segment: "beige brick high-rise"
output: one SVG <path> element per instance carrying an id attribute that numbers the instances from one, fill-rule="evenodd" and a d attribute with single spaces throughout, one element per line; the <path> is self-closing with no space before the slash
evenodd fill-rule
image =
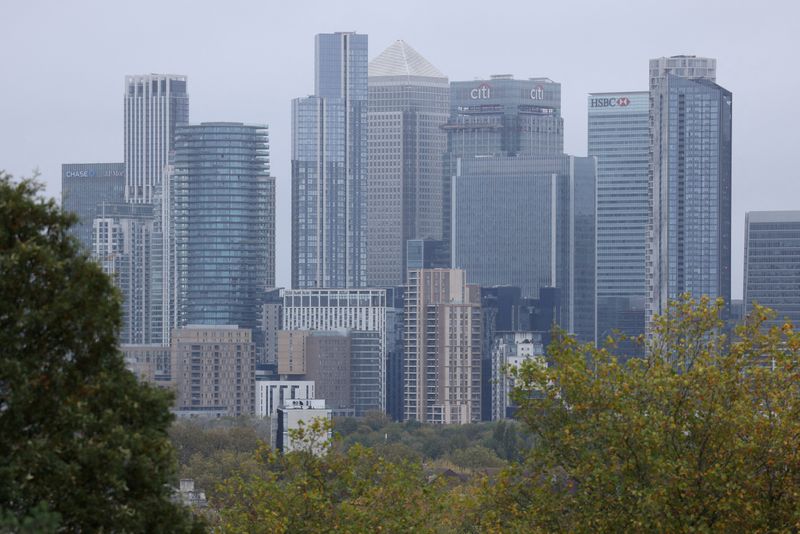
<path id="1" fill-rule="evenodd" d="M 255 346 L 252 340 L 251 330 L 230 326 L 189 326 L 174 331 L 171 345 L 173 377 L 177 385 L 176 407 L 180 415 L 222 415 L 233 416 L 250 415 L 254 413 L 255 372 Z"/>
<path id="2" fill-rule="evenodd" d="M 481 348 L 482 335 L 480 287 L 466 284 L 466 272 L 458 269 L 413 269 L 408 271 L 408 282 L 405 295 L 404 419 L 443 424 L 463 424 L 481 421 Z"/>

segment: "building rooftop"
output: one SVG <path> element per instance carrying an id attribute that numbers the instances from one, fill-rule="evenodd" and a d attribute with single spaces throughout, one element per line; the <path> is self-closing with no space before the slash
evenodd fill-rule
<path id="1" fill-rule="evenodd" d="M 397 40 L 369 63 L 369 77 L 392 77 L 397 76 L 420 77 L 439 78 L 446 79 L 446 76 L 406 43 L 401 40 Z"/>

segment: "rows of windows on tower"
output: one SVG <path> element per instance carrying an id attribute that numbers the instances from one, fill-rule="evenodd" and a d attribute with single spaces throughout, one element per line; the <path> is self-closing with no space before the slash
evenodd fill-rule
<path id="1" fill-rule="evenodd" d="M 124 162 L 62 165 L 63 207 L 80 215 L 73 232 L 122 292 L 124 321 L 119 340 L 129 368 L 144 380 L 176 390 L 177 415 L 214 417 L 250 414 L 282 420 L 280 410 L 307 410 L 329 416 L 385 412 L 397 419 L 446 424 L 514 417 L 507 366 L 531 359 L 543 362 L 554 324 L 585 342 L 601 342 L 618 331 L 628 337 L 614 349 L 621 358 L 641 356 L 650 318 L 680 294 L 730 297 L 731 229 L 731 93 L 716 83 L 716 60 L 691 55 L 651 59 L 648 90 L 588 94 L 588 156 L 565 154 L 560 83 L 547 78 L 500 75 L 469 81 L 453 81 L 404 41 L 396 41 L 369 62 L 368 35 L 347 32 L 316 35 L 313 94 L 291 100 L 291 176 L 284 181 L 271 176 L 268 125 L 232 122 L 190 123 L 188 77 L 164 74 L 126 76 L 123 96 Z M 795 212 L 748 213 L 744 295 L 772 305 L 781 313 L 800 315 L 800 216 Z M 291 189 L 291 289 L 275 288 L 276 188 Z"/>

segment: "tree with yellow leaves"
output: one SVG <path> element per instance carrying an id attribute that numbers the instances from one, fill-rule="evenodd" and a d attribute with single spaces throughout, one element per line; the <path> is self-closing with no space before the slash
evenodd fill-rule
<path id="1" fill-rule="evenodd" d="M 772 313 L 759 306 L 729 340 L 722 319 L 724 302 L 684 298 L 672 304 L 666 316 L 656 318 L 646 357 L 619 363 L 606 349 L 580 344 L 561 334 L 548 349 L 548 366 L 525 365 L 516 371 L 516 401 L 520 406 L 519 415 L 537 439 L 527 462 L 506 472 L 495 484 L 487 485 L 466 522 L 478 531 L 573 532 L 761 532 L 798 531 L 800 519 L 800 336 L 790 324 L 767 329 L 764 322 Z"/>

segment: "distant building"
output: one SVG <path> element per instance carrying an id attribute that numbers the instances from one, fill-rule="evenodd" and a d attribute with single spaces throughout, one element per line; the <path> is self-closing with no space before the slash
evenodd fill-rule
<path id="1" fill-rule="evenodd" d="M 156 234 L 152 205 L 122 203 L 118 204 L 103 204 L 100 211 L 93 220 L 92 255 L 106 274 L 110 275 L 122 295 L 123 323 L 120 335 L 120 344 L 164 344 L 169 342 L 162 337 L 160 302 L 152 297 L 157 288 L 154 283 L 154 273 L 161 268 L 152 256 L 155 249 L 153 244 Z"/>
<path id="2" fill-rule="evenodd" d="M 387 376 L 386 383 L 386 413 L 397 421 L 403 421 L 404 369 L 404 287 L 387 288 L 386 337 L 387 341 L 386 360 Z"/>
<path id="3" fill-rule="evenodd" d="M 541 334 L 530 332 L 515 332 L 498 335 L 495 339 L 492 349 L 491 357 L 492 365 L 491 377 L 494 385 L 491 404 L 492 408 L 492 420 L 503 419 L 513 417 L 515 406 L 510 396 L 514 388 L 514 380 L 510 373 L 508 368 L 520 367 L 526 360 L 534 360 L 545 366 L 545 347 Z"/>
<path id="4" fill-rule="evenodd" d="M 560 84 L 546 78 L 515 80 L 511 75 L 496 75 L 487 80 L 451 83 L 451 113 L 445 128 L 448 133 L 448 149 L 445 157 L 447 217 L 445 223 L 451 248 L 452 267 L 466 270 L 469 283 L 482 286 L 511 285 L 521 288 L 523 297 L 534 298 L 542 287 L 559 287 L 562 300 L 559 325 L 586 341 L 594 341 L 595 329 L 595 159 L 568 156 L 563 153 L 563 126 Z"/>
<path id="5" fill-rule="evenodd" d="M 355 407 L 360 416 L 365 411 L 386 411 L 387 311 L 387 289 L 296 289 L 283 291 L 283 330 L 313 330 L 326 331 L 343 329 L 349 331 L 348 336 L 361 337 L 357 344 L 353 370 L 357 373 L 353 377 L 354 397 L 360 401 Z M 366 345 L 378 343 L 380 356 L 370 353 Z M 370 336 L 366 332 L 378 334 L 372 341 L 366 341 Z M 319 396 L 331 401 L 320 392 Z M 322 385 L 318 382 L 317 387 L 319 392 Z M 366 399 L 373 399 L 368 404 Z"/>
<path id="6" fill-rule="evenodd" d="M 318 35 L 315 39 L 315 95 L 292 100 L 292 288 L 331 288 L 362 287 L 366 285 L 366 262 L 367 104 L 368 36 L 349 32 Z"/>
<path id="7" fill-rule="evenodd" d="M 480 292 L 478 287 L 466 285 L 466 272 L 456 269 L 409 270 L 405 296 L 404 419 L 439 424 L 462 424 L 481 421 L 481 350 L 482 346 Z"/>
<path id="8" fill-rule="evenodd" d="M 194 479 L 180 479 L 179 483 L 179 487 L 175 492 L 172 500 L 180 503 L 185 506 L 192 507 L 204 508 L 208 505 L 206 496 L 204 491 L 198 490 L 195 489 L 195 483 Z"/>
<path id="9" fill-rule="evenodd" d="M 327 448 L 330 442 L 331 436 L 330 430 L 321 435 L 315 437 L 314 441 L 305 443 L 299 442 L 292 438 L 291 430 L 296 430 L 302 427 L 307 429 L 316 419 L 325 422 L 332 420 L 332 411 L 325 408 L 326 403 L 324 399 L 311 399 L 307 400 L 293 400 L 277 410 L 277 416 L 273 419 L 272 430 L 274 448 L 283 453 L 287 453 L 297 450 L 307 450 L 316 454 L 322 454 Z"/>
<path id="10" fill-rule="evenodd" d="M 326 400 L 328 408 L 332 409 L 337 415 L 354 415 L 354 390 L 352 383 L 352 339 L 348 330 L 319 331 L 301 330 L 281 330 L 279 334 L 278 375 L 314 382 L 317 396 Z"/>
<path id="11" fill-rule="evenodd" d="M 125 178 L 125 170 L 124 163 L 93 163 L 89 164 L 62 164 L 61 190 L 62 198 L 61 205 L 63 210 L 74 213 L 78 215 L 78 221 L 71 229 L 71 233 L 77 237 L 88 251 L 92 250 L 92 224 L 101 204 L 106 203 L 120 203 L 124 202 Z"/>
<path id="12" fill-rule="evenodd" d="M 173 386 L 172 377 L 172 370 L 171 351 L 170 347 L 157 344 L 142 344 L 140 345 L 121 345 L 120 349 L 123 354 L 126 367 L 141 381 L 165 387 Z"/>
<path id="13" fill-rule="evenodd" d="M 260 300 L 257 332 L 258 336 L 256 340 L 257 346 L 257 357 L 258 363 L 265 363 L 274 364 L 277 362 L 278 340 L 278 331 L 280 330 L 282 322 L 282 316 L 283 298 L 281 294 L 282 289 L 272 289 L 265 292 L 263 296 Z"/>
<path id="14" fill-rule="evenodd" d="M 256 417 L 273 417 L 277 415 L 277 410 L 285 405 L 292 400 L 299 399 L 306 400 L 315 398 L 315 384 L 313 381 L 301 380 L 256 380 L 255 385 L 256 389 L 255 410 Z"/>
<path id="15" fill-rule="evenodd" d="M 265 290 L 275 285 L 275 179 L 269 175 L 268 131 L 265 126 L 220 122 L 176 127 L 175 132 L 173 170 L 170 177 L 171 217 L 176 282 L 177 322 L 179 326 L 192 324 L 215 325 L 234 325 L 255 330 L 258 325 L 260 298 Z"/>
<path id="16" fill-rule="evenodd" d="M 372 287 L 398 286 L 405 282 L 406 242 L 411 239 L 442 239 L 443 178 L 442 157 L 446 148 L 446 133 L 441 127 L 447 120 L 449 112 L 449 87 L 448 78 L 404 41 L 396 41 L 369 63 L 369 109 L 368 113 L 369 179 L 367 183 L 367 284 Z"/>
<path id="17" fill-rule="evenodd" d="M 548 159 L 542 158 L 492 156 L 462 161 L 453 179 L 453 267 L 466 270 L 468 282 L 482 286 L 508 285 L 520 287 L 523 297 L 532 298 L 544 287 L 558 287 L 562 299 L 558 324 L 584 341 L 593 341 L 595 329 L 594 239 L 595 209 L 594 158 L 577 158 L 565 155 Z"/>
<path id="18" fill-rule="evenodd" d="M 255 380 L 255 349 L 250 330 L 229 326 L 188 326 L 175 331 L 172 338 L 173 377 L 177 390 L 175 403 L 177 413 L 181 416 L 238 416 L 254 414 Z"/>
<path id="19" fill-rule="evenodd" d="M 746 214 L 745 231 L 744 279 L 743 297 L 745 317 L 752 311 L 754 303 L 770 308 L 776 312 L 776 317 L 768 322 L 769 326 L 782 326 L 788 318 L 796 327 L 800 326 L 800 211 L 753 211 Z"/>
<path id="20" fill-rule="evenodd" d="M 131 203 L 151 203 L 165 176 L 170 153 L 173 148 L 176 127 L 189 123 L 189 100 L 186 76 L 159 74 L 125 76 L 124 110 L 124 153 L 126 186 L 125 187 L 125 201 Z"/>
<path id="21" fill-rule="evenodd" d="M 631 338 L 644 334 L 645 312 L 645 251 L 649 208 L 648 187 L 648 173 L 650 142 L 649 123 L 649 93 L 645 91 L 632 92 L 594 93 L 588 94 L 588 155 L 597 157 L 597 340 L 601 345 L 615 330 Z M 626 356 L 643 355 L 642 345 L 626 342 L 619 346 L 618 353 Z"/>
<path id="22" fill-rule="evenodd" d="M 413 269 L 423 269 L 450 268 L 450 252 L 447 247 L 449 241 L 441 240 L 417 239 L 410 239 L 406 241 L 406 271 Z"/>
<path id="23" fill-rule="evenodd" d="M 651 137 L 650 184 L 650 218 L 646 252 L 647 297 L 646 306 L 646 329 L 649 333 L 650 318 L 667 312 L 669 302 L 686 293 L 696 298 L 705 295 L 715 298 L 721 297 L 729 304 L 731 296 L 731 186 L 732 93 L 716 84 L 716 59 L 691 56 L 675 56 L 650 60 L 650 133 Z"/>

